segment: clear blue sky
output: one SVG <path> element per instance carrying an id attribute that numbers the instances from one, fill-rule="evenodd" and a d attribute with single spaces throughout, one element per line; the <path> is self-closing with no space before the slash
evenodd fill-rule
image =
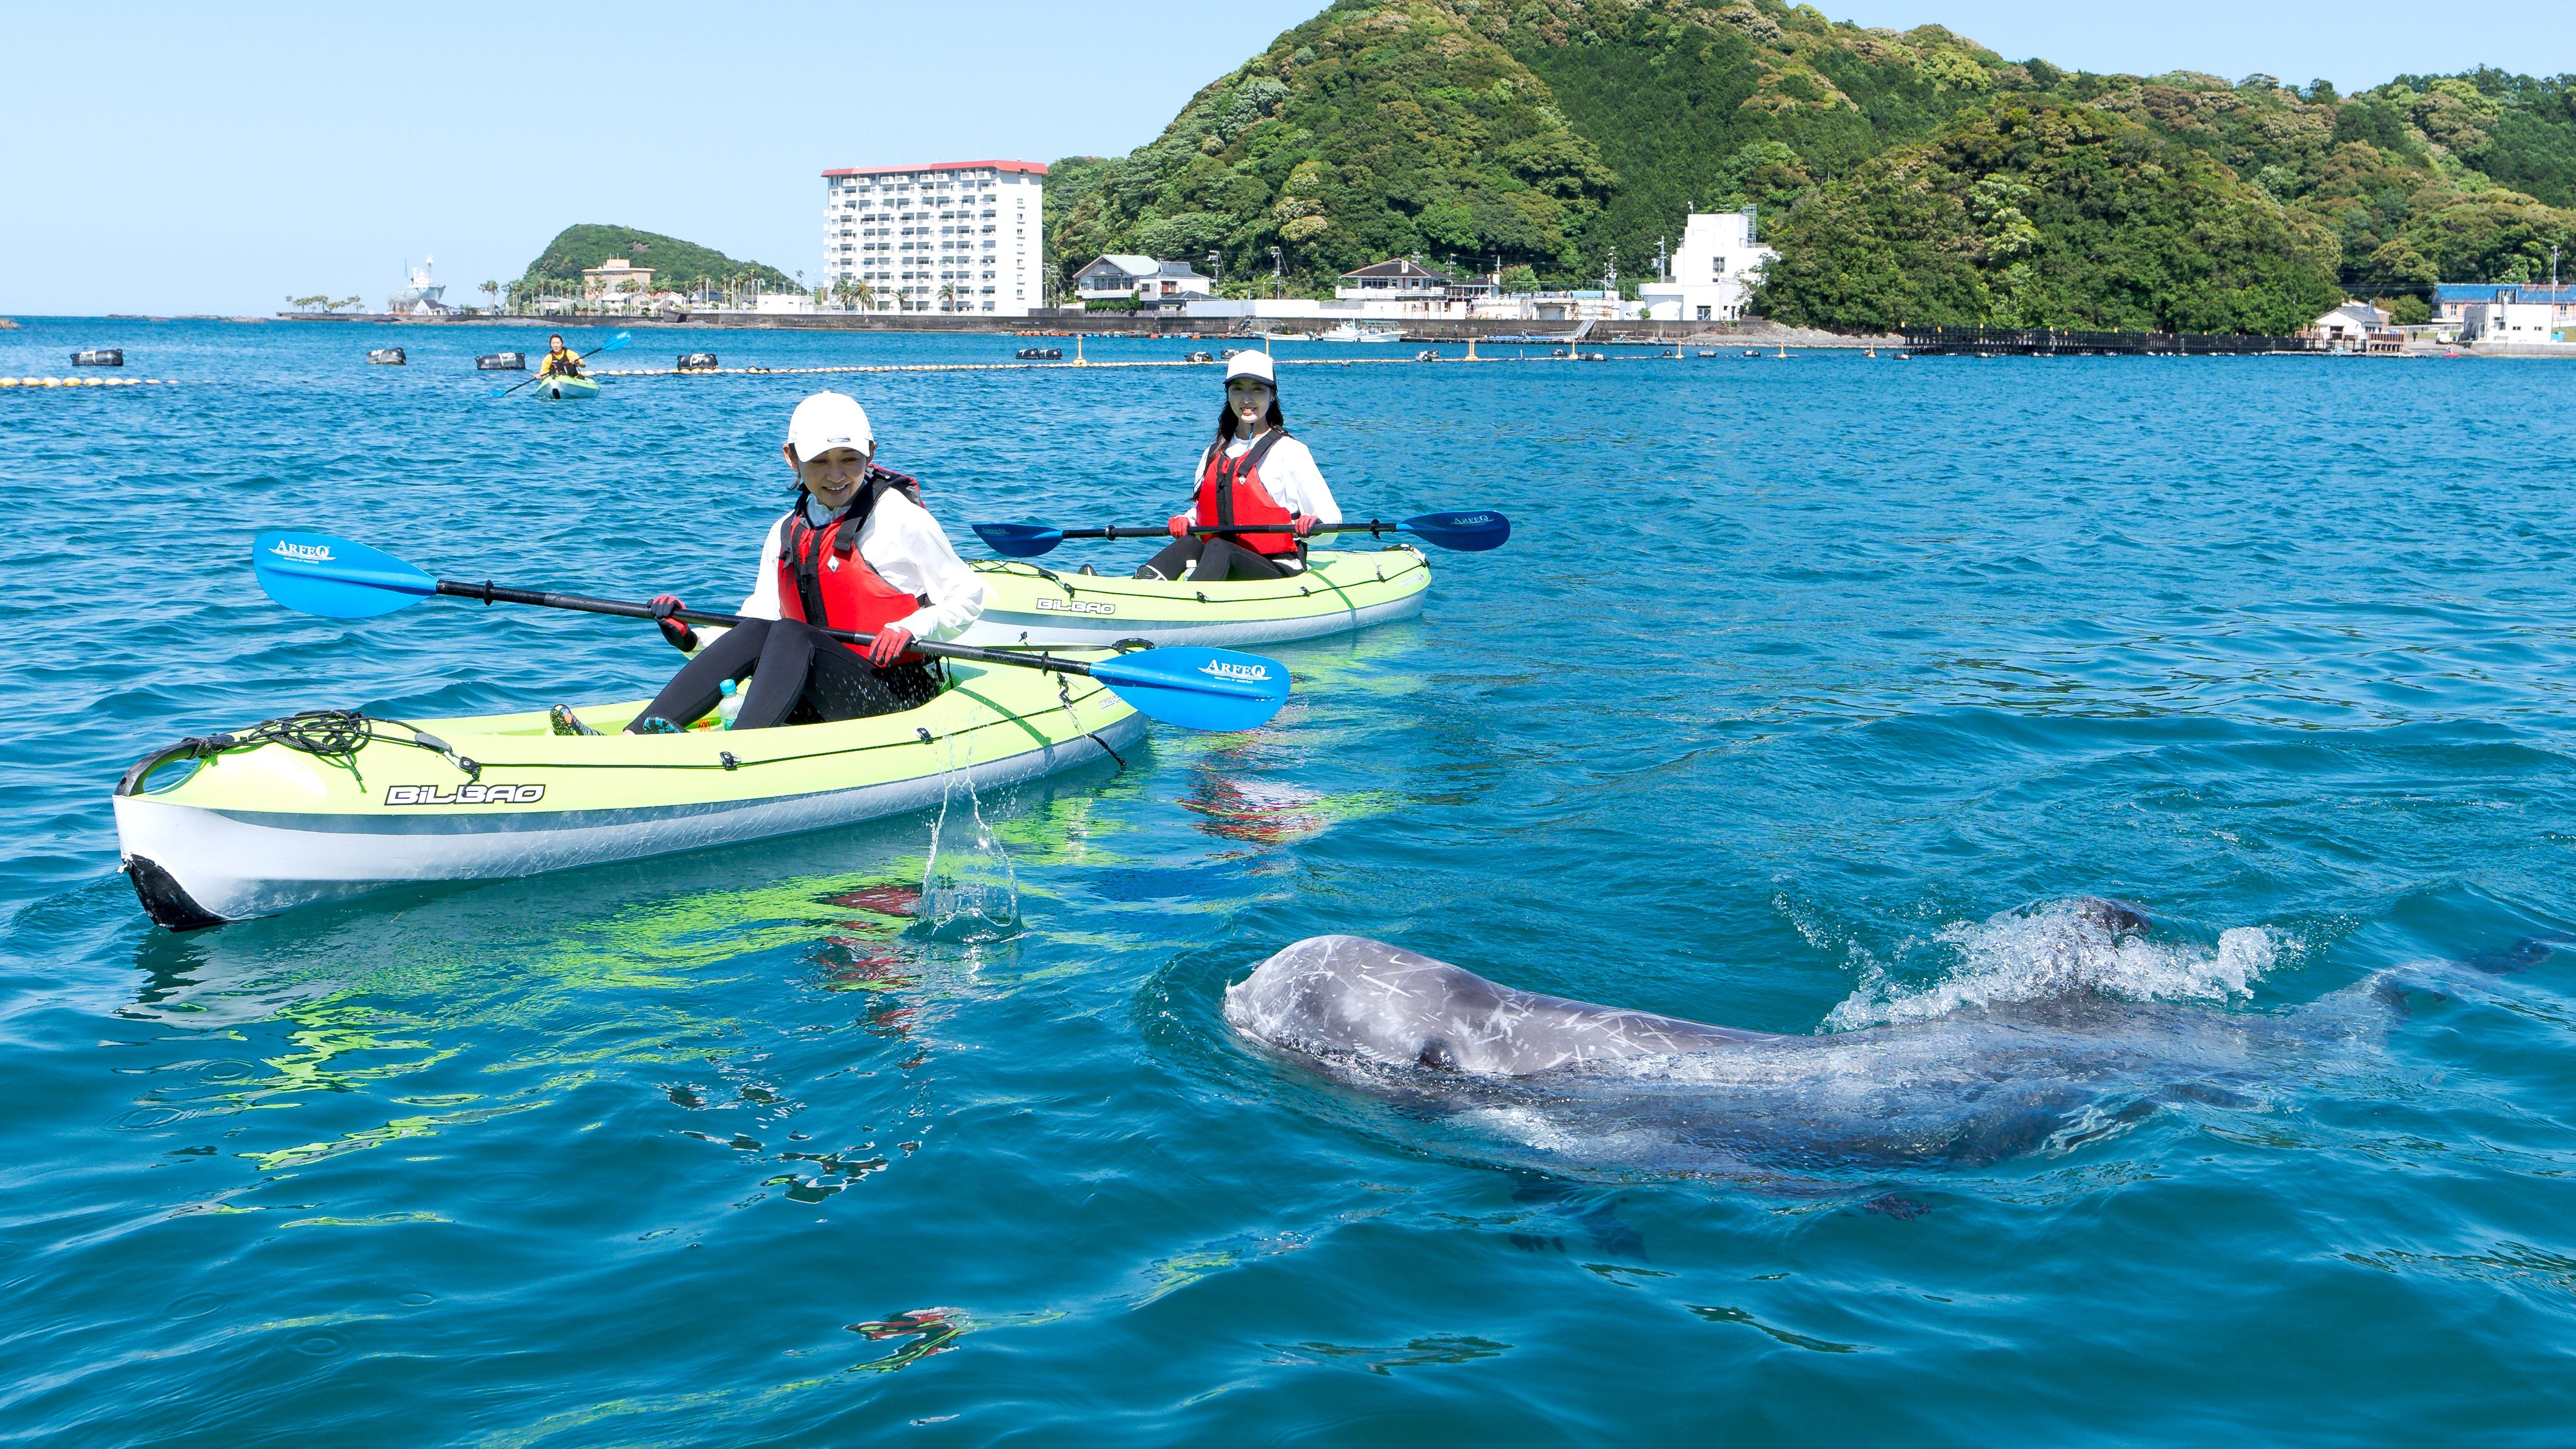
<path id="1" fill-rule="evenodd" d="M 580 221 L 633 224 L 809 274 L 820 265 L 820 171 L 832 166 L 1123 152 L 1151 138 L 1194 90 L 1321 7 L 1321 0 L 1255 0 L 1195 5 L 1139 0 L 1104 8 L 988 0 L 973 5 L 809 4 L 572 7 L 540 22 L 526 5 L 57 5 L 14 10 L 9 22 L 12 127 L 0 173 L 0 313 L 273 312 L 291 292 L 383 298 L 409 261 L 434 253 L 452 299 L 474 300 L 473 283 L 516 276 L 559 228 Z M 2452 71 L 2483 62 L 2541 75 L 2576 69 L 2576 7 L 2461 0 L 2437 11 L 2375 0 L 2279 4 L 2185 0 L 2118 8 L 2009 0 L 1837 0 L 1825 12 L 1875 26 L 1941 23 L 2014 59 L 2037 55 L 2069 67 L 2149 73 L 2179 68 L 2366 87 L 2397 72 Z M 578 139 L 548 141 L 541 123 L 556 120 Z"/>

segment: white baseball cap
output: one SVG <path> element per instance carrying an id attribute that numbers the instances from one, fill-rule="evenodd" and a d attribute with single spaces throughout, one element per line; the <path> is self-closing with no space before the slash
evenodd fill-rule
<path id="1" fill-rule="evenodd" d="M 1272 357 L 1265 352 L 1243 351 L 1228 361 L 1225 379 L 1228 383 L 1238 377 L 1250 376 L 1271 384 L 1276 389 L 1275 371 Z"/>
<path id="2" fill-rule="evenodd" d="M 802 399 L 792 414 L 787 443 L 800 461 L 811 461 L 834 449 L 845 448 L 872 455 L 876 443 L 867 413 L 853 397 L 834 391 L 822 391 Z"/>

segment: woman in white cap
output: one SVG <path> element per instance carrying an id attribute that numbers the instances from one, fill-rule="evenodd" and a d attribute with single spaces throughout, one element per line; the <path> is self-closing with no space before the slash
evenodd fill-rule
<path id="1" fill-rule="evenodd" d="M 1138 578 L 1179 579 L 1185 570 L 1196 581 L 1275 578 L 1304 569 L 1304 537 L 1318 525 L 1341 522 L 1340 512 L 1306 445 L 1287 434 L 1277 399 L 1273 361 L 1267 353 L 1243 352 L 1229 361 L 1224 402 L 1214 438 L 1198 463 L 1195 498 L 1189 511 L 1168 520 L 1175 541 L 1135 572 Z M 1291 524 L 1296 532 L 1231 532 L 1243 524 Z M 1192 537 L 1192 528 L 1216 528 L 1214 536 Z"/>
<path id="2" fill-rule="evenodd" d="M 795 409 L 783 453 L 797 480 L 799 494 L 789 512 L 770 528 L 751 593 L 734 612 L 757 622 L 702 634 L 672 615 L 686 606 L 667 593 L 654 599 L 664 637 L 692 657 L 628 730 L 646 734 L 682 729 L 717 706 L 723 681 L 751 679 L 733 729 L 861 718 L 917 707 L 937 694 L 938 682 L 912 644 L 917 640 L 944 641 L 961 636 L 983 611 L 983 586 L 924 507 L 916 479 L 873 466 L 876 443 L 867 414 L 853 398 L 830 390 L 806 397 Z M 874 634 L 867 649 L 830 639 L 816 625 Z M 589 732 L 558 706 L 557 732 Z"/>

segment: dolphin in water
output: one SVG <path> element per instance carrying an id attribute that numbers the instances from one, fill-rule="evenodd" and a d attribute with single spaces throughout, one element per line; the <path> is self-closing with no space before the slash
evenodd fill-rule
<path id="1" fill-rule="evenodd" d="M 2315 1076 L 2336 1052 L 2371 1039 L 2393 1014 L 2394 994 L 2378 979 L 2286 1013 L 2246 1013 L 2123 998 L 2101 987 L 2102 965 L 2138 951 L 2150 923 L 2135 907 L 2084 897 L 2008 922 L 2023 963 L 2024 994 L 1961 1004 L 1931 1017 L 1807 1036 L 1748 1031 L 1517 990 L 1404 948 L 1348 934 L 1308 938 L 1282 949 L 1225 992 L 1224 1016 L 1242 1034 L 1398 1109 L 1413 1123 L 1454 1123 L 1491 1142 L 1515 1143 L 1546 1169 L 1734 1174 L 1996 1161 L 2109 1136 L 2172 1104 L 2262 1109 L 2282 1082 Z"/>

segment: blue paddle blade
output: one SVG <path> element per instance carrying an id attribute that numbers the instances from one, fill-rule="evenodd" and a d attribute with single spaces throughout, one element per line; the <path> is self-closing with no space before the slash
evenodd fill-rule
<path id="1" fill-rule="evenodd" d="M 252 562 L 258 582 L 273 600 L 299 611 L 331 618 L 355 619 L 372 617 L 399 610 L 435 593 L 435 579 L 397 558 L 349 540 L 316 533 L 274 530 L 260 533 L 254 541 Z"/>
<path id="2" fill-rule="evenodd" d="M 1265 657 L 1212 648 L 1184 646 L 1146 650 L 1091 663 L 1091 675 L 1140 711 L 1154 718 L 1187 728 L 1212 731 L 1239 731 L 1258 727 L 1275 715 L 1288 697 L 1291 682 L 1283 664 Z"/>
<path id="3" fill-rule="evenodd" d="M 1398 527 L 1440 547 L 1461 551 L 1486 551 L 1500 547 L 1511 536 L 1508 518 L 1490 509 L 1470 512 L 1443 512 L 1420 515 L 1403 521 Z"/>
<path id="4" fill-rule="evenodd" d="M 970 527 L 990 547 L 1003 556 L 1019 558 L 1037 557 L 1049 552 L 1064 540 L 1061 529 L 1039 524 L 1015 523 L 976 523 Z"/>

